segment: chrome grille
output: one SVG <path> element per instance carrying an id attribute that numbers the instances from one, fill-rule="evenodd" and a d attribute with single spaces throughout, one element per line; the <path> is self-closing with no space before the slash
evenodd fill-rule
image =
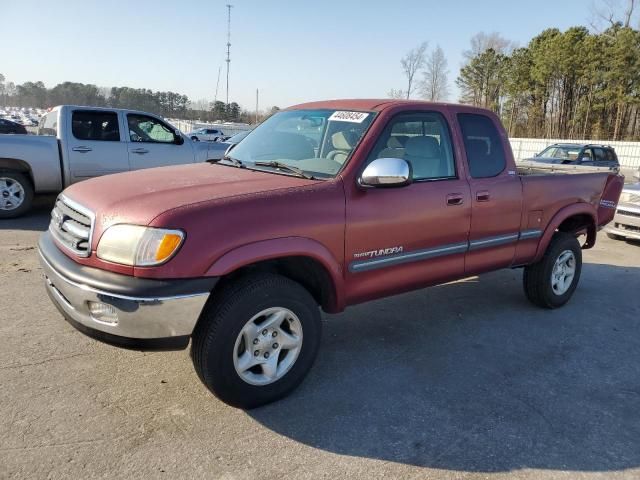
<path id="1" fill-rule="evenodd" d="M 49 226 L 49 230 L 59 243 L 78 256 L 86 257 L 90 254 L 94 215 L 90 211 L 61 195 L 57 199 L 51 214 L 51 221 Z"/>

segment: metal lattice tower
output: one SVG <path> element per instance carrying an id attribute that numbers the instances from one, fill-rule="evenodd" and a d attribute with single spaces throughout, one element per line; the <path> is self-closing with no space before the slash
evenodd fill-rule
<path id="1" fill-rule="evenodd" d="M 230 49 L 231 45 L 230 38 L 231 34 L 230 30 L 231 18 L 231 9 L 234 5 L 228 4 L 226 6 L 228 10 L 228 20 L 227 49 L 226 66 L 227 64 L 226 71 L 226 101 L 227 107 L 229 104 L 229 83 L 230 57 Z"/>

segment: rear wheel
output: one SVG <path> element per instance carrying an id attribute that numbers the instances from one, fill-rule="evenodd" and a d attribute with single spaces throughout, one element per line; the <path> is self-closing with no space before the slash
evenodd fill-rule
<path id="1" fill-rule="evenodd" d="M 30 209 L 33 200 L 34 192 L 30 180 L 23 174 L 18 172 L 8 171 L 0 171 L 0 218 L 14 218 L 20 216 Z"/>
<path id="2" fill-rule="evenodd" d="M 193 136 L 192 135 L 191 140 L 195 141 L 199 141 L 199 138 L 197 136 Z"/>
<path id="3" fill-rule="evenodd" d="M 248 409 L 266 404 L 283 397 L 300 384 L 313 364 L 318 349 L 321 330 L 319 309 L 312 296 L 299 284 L 285 277 L 272 274 L 260 274 L 244 278 L 225 287 L 209 301 L 194 332 L 191 354 L 195 369 L 203 383 L 221 400 L 233 406 Z"/>
<path id="4" fill-rule="evenodd" d="M 533 304 L 546 308 L 557 308 L 567 303 L 575 291 L 580 278 L 582 263 L 582 252 L 579 242 L 573 235 L 559 231 L 553 237 L 542 259 L 535 264 L 525 267 L 523 279 L 524 288 L 526 296 Z"/>

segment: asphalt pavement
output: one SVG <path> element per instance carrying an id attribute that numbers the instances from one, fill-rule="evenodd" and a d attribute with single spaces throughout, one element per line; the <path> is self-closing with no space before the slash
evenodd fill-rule
<path id="1" fill-rule="evenodd" d="M 323 315 L 323 338 L 318 360 L 303 385 L 285 400 L 249 412 L 233 409 L 214 398 L 196 378 L 187 351 L 146 353 L 115 348 L 87 338 L 65 323 L 46 295 L 37 258 L 36 239 L 47 226 L 51 201 L 44 199 L 37 210 L 25 218 L 0 222 L 0 478 L 213 478 L 232 479 L 329 478 L 528 478 L 640 478 L 640 244 L 613 241 L 600 234 L 596 248 L 586 252 L 581 284 L 569 305 L 553 312 L 530 306 L 522 293 L 522 270 L 506 270 L 350 308 L 340 315 Z"/>

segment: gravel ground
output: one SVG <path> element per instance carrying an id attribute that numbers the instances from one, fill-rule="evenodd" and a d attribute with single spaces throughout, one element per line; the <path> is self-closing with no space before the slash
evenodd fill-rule
<path id="1" fill-rule="evenodd" d="M 581 284 L 569 306 L 555 311 L 540 310 L 528 304 L 521 290 L 521 271 L 503 271 L 355 307 L 339 315 L 323 317 L 324 335 L 318 360 L 303 385 L 286 400 L 247 413 L 221 404 L 200 384 L 192 368 L 187 351 L 144 353 L 119 349 L 90 340 L 65 323 L 45 294 L 35 248 L 39 233 L 47 227 L 50 202 L 44 201 L 38 210 L 26 218 L 0 223 L 0 415 L 0 478 L 222 478 L 226 479 L 309 478 L 640 478 L 640 245 L 600 238 L 596 248 L 586 252 Z"/>

